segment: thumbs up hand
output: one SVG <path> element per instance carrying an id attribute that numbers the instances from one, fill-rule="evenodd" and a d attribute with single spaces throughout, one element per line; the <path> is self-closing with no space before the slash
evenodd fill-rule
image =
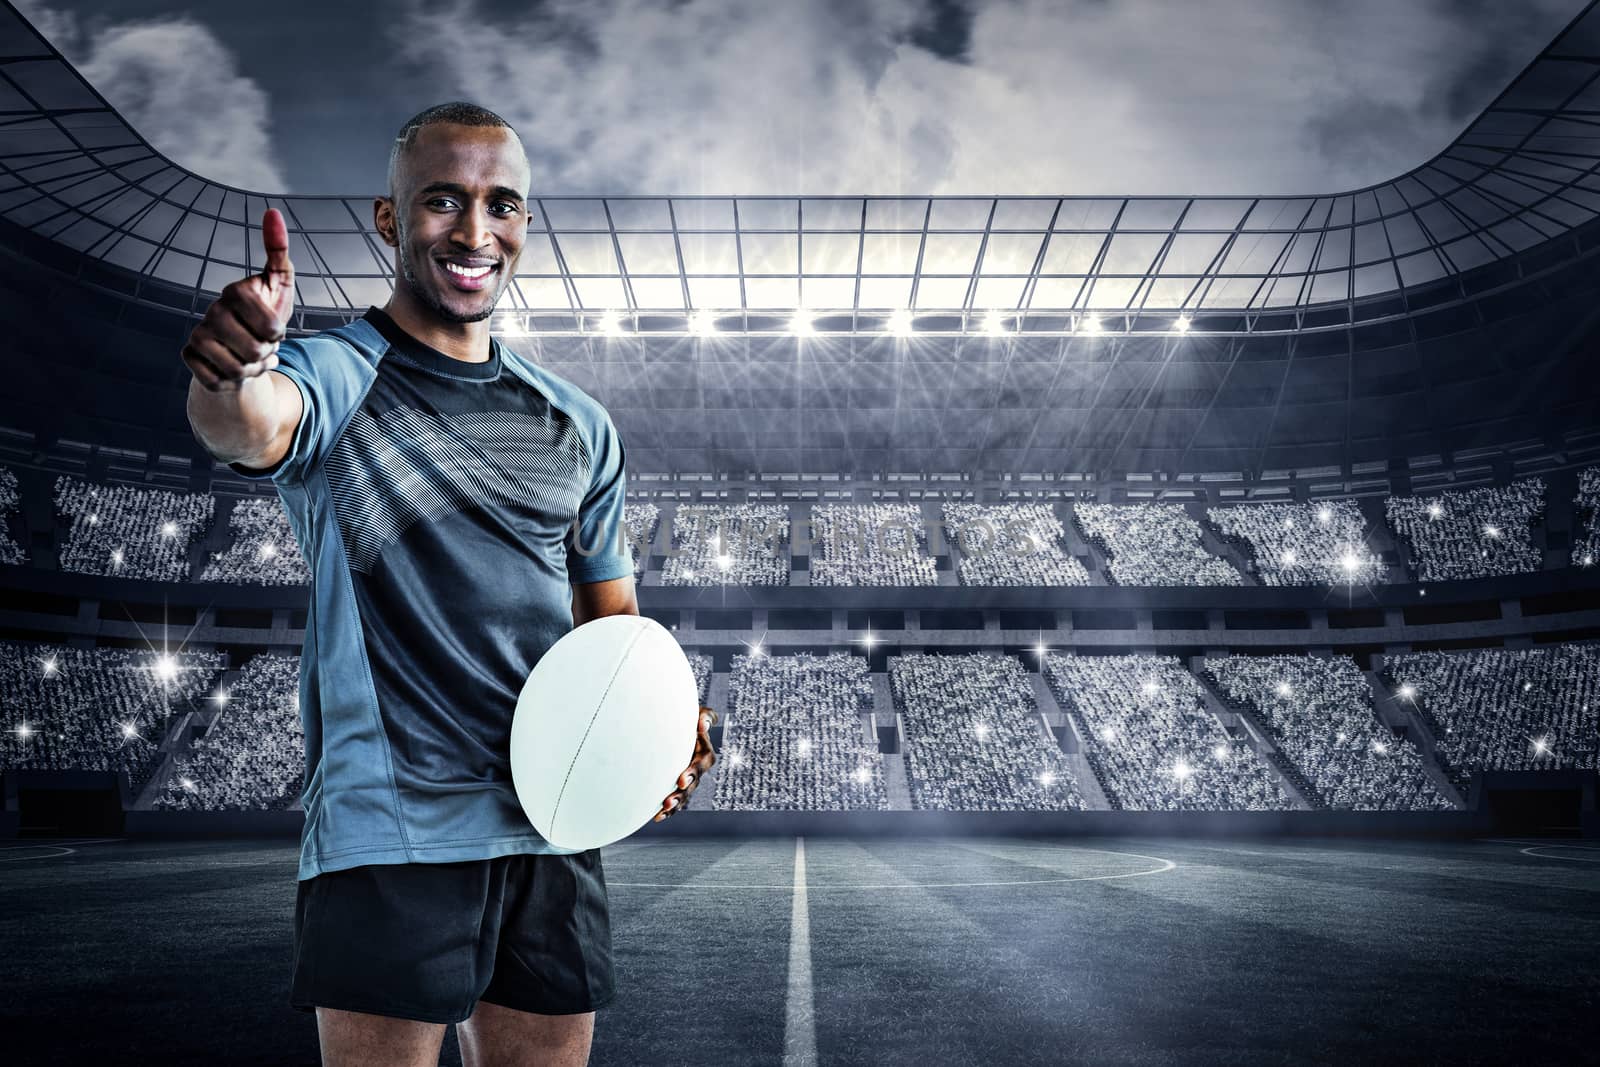
<path id="1" fill-rule="evenodd" d="M 261 272 L 229 284 L 209 307 L 182 350 L 182 358 L 201 387 L 214 392 L 238 390 L 244 382 L 276 368 L 278 344 L 284 339 L 294 304 L 294 267 L 289 257 L 287 229 L 282 214 L 274 208 L 266 210 L 261 227 L 266 261 Z"/>

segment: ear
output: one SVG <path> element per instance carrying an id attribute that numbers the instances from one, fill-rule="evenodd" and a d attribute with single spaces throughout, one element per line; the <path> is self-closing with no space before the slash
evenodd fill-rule
<path id="1" fill-rule="evenodd" d="M 397 221 L 394 204 L 391 198 L 385 196 L 375 197 L 373 204 L 373 216 L 375 229 L 387 245 L 393 248 L 398 246 Z"/>

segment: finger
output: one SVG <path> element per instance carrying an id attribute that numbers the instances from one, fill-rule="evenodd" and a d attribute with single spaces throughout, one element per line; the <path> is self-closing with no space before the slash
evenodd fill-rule
<path id="1" fill-rule="evenodd" d="M 281 341 L 285 335 L 284 324 L 278 320 L 273 296 L 258 278 L 249 278 L 231 287 L 213 307 L 220 316 L 237 319 L 254 338 L 265 341 Z"/>
<path id="2" fill-rule="evenodd" d="M 183 360 L 193 375 L 204 388 L 215 391 L 225 381 L 214 368 L 198 353 L 192 345 L 186 345 L 181 354 Z"/>
<path id="3" fill-rule="evenodd" d="M 210 333 L 197 329 L 191 336 L 190 345 L 216 372 L 223 380 L 236 381 L 248 376 L 245 369 L 246 361 Z"/>
<path id="4" fill-rule="evenodd" d="M 250 330 L 246 324 L 229 312 L 224 311 L 216 316 L 215 320 L 209 324 L 213 334 L 220 343 L 236 356 L 243 366 L 262 361 L 277 350 L 277 341 L 261 338 Z"/>
<path id="5" fill-rule="evenodd" d="M 262 240 L 266 257 L 262 277 L 268 292 L 268 301 L 279 324 L 287 323 L 293 308 L 294 270 L 288 251 L 289 244 L 286 224 L 282 215 L 277 209 L 268 208 L 262 219 Z"/>

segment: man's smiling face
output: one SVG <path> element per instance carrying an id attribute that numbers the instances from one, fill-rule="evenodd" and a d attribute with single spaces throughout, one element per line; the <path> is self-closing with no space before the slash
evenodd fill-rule
<path id="1" fill-rule="evenodd" d="M 387 228 L 380 201 L 379 230 L 397 250 L 400 279 L 421 306 L 453 324 L 480 321 L 490 315 L 513 274 L 526 238 L 529 218 L 526 197 L 531 175 L 525 153 L 515 133 L 509 128 L 438 123 L 421 127 L 399 160 L 389 206 L 393 225 Z"/>

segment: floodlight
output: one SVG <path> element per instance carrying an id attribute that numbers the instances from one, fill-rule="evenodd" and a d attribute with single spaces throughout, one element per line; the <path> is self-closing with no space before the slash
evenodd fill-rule
<path id="1" fill-rule="evenodd" d="M 212 695 L 212 699 L 220 706 L 225 706 L 229 700 L 229 695 L 226 690 L 219 690 Z"/>
<path id="2" fill-rule="evenodd" d="M 886 325 L 886 330 L 892 335 L 902 337 L 910 337 L 914 331 L 914 317 L 909 309 L 897 309 L 889 315 Z"/>
<path id="3" fill-rule="evenodd" d="M 171 655 L 163 654 L 158 659 L 156 665 L 156 672 L 159 678 L 164 681 L 170 681 L 175 677 L 178 669 L 175 661 Z"/>
<path id="4" fill-rule="evenodd" d="M 1187 333 L 1190 329 L 1192 325 L 1192 321 L 1188 315 L 1180 315 L 1174 322 L 1173 327 L 1176 332 L 1183 333 Z"/>
<path id="5" fill-rule="evenodd" d="M 601 314 L 597 321 L 597 331 L 604 336 L 622 336 L 624 331 L 620 317 L 617 312 L 608 310 Z"/>
<path id="6" fill-rule="evenodd" d="M 1102 323 L 1100 317 L 1095 314 L 1090 314 L 1082 317 L 1079 321 L 1078 327 L 1081 332 L 1092 334 L 1099 334 L 1102 330 Z"/>
<path id="7" fill-rule="evenodd" d="M 132 739 L 139 736 L 137 729 L 132 723 L 121 723 L 120 728 L 121 735 L 125 739 Z"/>
<path id="8" fill-rule="evenodd" d="M 1398 690 L 1398 694 L 1401 699 L 1408 701 L 1414 701 L 1417 692 L 1413 684 L 1405 683 L 1400 686 Z"/>
<path id="9" fill-rule="evenodd" d="M 688 326 L 689 332 L 697 336 L 704 337 L 714 336 L 718 333 L 717 316 L 710 310 L 700 310 L 692 313 L 688 319 Z"/>
<path id="10" fill-rule="evenodd" d="M 803 310 L 797 310 L 790 319 L 789 332 L 795 336 L 814 336 L 816 332 L 813 317 L 809 311 Z"/>
<path id="11" fill-rule="evenodd" d="M 43 666 L 44 672 L 47 676 L 55 674 L 58 668 L 57 660 L 53 656 L 43 661 Z"/>
<path id="12" fill-rule="evenodd" d="M 985 316 L 984 331 L 991 336 L 1004 336 L 1010 332 L 1004 313 L 991 309 Z"/>
<path id="13" fill-rule="evenodd" d="M 26 739 L 32 736 L 33 728 L 26 723 L 21 723 L 15 728 L 15 732 L 19 738 Z"/>

